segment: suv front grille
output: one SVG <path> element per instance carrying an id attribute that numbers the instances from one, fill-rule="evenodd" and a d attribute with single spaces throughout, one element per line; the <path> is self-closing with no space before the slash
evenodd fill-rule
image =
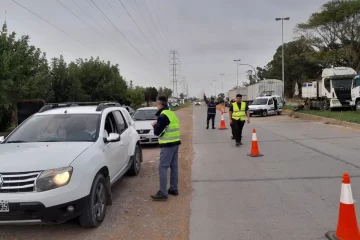
<path id="1" fill-rule="evenodd" d="M 37 179 L 41 172 L 37 171 L 38 172 L 34 172 L 12 173 L 0 173 L 0 193 L 15 193 L 32 192 L 34 191 L 35 183 L 36 179 Z"/>

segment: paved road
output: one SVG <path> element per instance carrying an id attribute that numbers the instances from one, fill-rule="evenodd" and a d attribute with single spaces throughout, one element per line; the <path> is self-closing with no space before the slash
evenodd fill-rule
<path id="1" fill-rule="evenodd" d="M 205 115 L 205 107 L 199 107 L 198 111 L 194 111 L 194 131 L 193 136 L 195 156 L 192 169 L 193 196 L 191 206 L 190 233 L 190 240 L 254 240 L 325 239 L 324 235 L 327 231 L 336 229 L 340 193 L 341 179 L 343 172 L 348 171 L 351 177 L 353 194 L 355 199 L 360 199 L 360 132 L 336 126 L 290 118 L 286 116 L 274 116 L 265 118 L 253 117 L 251 124 L 245 124 L 243 146 L 236 148 L 234 142 L 230 139 L 231 131 L 206 130 L 204 125 Z M 250 151 L 252 128 L 256 128 L 260 151 L 264 156 L 260 158 L 251 158 L 246 155 Z M 357 206 L 357 216 L 360 216 L 360 206 Z M 216 120 L 219 126 L 219 114 Z"/>

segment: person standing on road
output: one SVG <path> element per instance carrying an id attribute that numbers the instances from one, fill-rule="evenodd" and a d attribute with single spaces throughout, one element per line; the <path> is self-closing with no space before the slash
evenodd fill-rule
<path id="1" fill-rule="evenodd" d="M 152 199 L 158 201 L 166 201 L 168 198 L 168 194 L 176 196 L 178 195 L 178 155 L 179 145 L 181 144 L 179 126 L 179 121 L 177 117 L 173 111 L 169 110 L 167 97 L 163 96 L 159 96 L 157 102 L 158 113 L 156 113 L 157 119 L 152 125 L 154 129 L 154 135 L 159 136 L 160 156 L 159 166 L 160 186 L 160 190 L 156 194 L 151 196 Z M 168 167 L 171 171 L 170 176 L 170 187 L 167 191 L 167 179 Z"/>
<path id="2" fill-rule="evenodd" d="M 236 145 L 237 147 L 241 145 L 242 145 L 242 131 L 245 123 L 246 117 L 247 115 L 247 123 L 250 123 L 250 116 L 249 109 L 246 103 L 242 101 L 242 95 L 237 93 L 236 98 L 236 102 L 232 103 L 229 110 L 229 114 L 230 124 L 232 128 L 233 135 L 236 141 Z"/>
<path id="3" fill-rule="evenodd" d="M 213 97 L 210 98 L 210 101 L 207 100 L 205 93 L 204 94 L 204 100 L 208 107 L 207 110 L 207 120 L 206 125 L 207 123 L 206 129 L 209 129 L 209 125 L 210 119 L 212 122 L 212 129 L 215 129 L 215 125 L 214 125 L 216 114 L 216 106 L 222 102 L 215 102 Z"/>

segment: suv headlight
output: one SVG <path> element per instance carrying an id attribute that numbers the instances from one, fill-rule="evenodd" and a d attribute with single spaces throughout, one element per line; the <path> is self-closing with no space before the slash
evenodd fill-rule
<path id="1" fill-rule="evenodd" d="M 46 191 L 60 187 L 67 185 L 70 181 L 73 170 L 73 168 L 71 167 L 64 167 L 66 168 L 62 168 L 47 170 L 43 171 L 40 175 L 36 181 L 36 191 L 39 192 Z"/>

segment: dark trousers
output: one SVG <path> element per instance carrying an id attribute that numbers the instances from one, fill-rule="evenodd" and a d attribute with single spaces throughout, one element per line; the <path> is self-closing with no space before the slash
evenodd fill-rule
<path id="1" fill-rule="evenodd" d="M 212 122 L 212 127 L 216 126 L 214 125 L 215 117 L 217 115 L 213 114 L 208 114 L 207 117 L 207 126 L 209 126 L 210 118 Z"/>
<path id="2" fill-rule="evenodd" d="M 232 133 L 236 141 L 237 142 L 241 142 L 242 137 L 242 133 L 245 122 L 246 121 L 236 120 L 232 119 L 232 125 L 231 123 Z"/>

